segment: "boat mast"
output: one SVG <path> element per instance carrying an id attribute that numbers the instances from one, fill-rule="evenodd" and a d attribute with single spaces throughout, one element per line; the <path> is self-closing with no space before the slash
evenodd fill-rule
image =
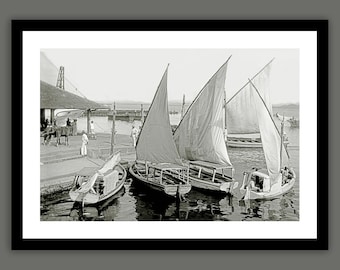
<path id="1" fill-rule="evenodd" d="M 141 122 L 143 126 L 144 120 L 144 113 L 143 104 L 141 104 Z"/>
<path id="2" fill-rule="evenodd" d="M 184 114 L 185 100 L 185 94 L 183 94 L 183 98 L 181 112 L 181 120 L 183 118 Z"/>
<path id="3" fill-rule="evenodd" d="M 226 139 L 227 133 L 226 135 L 227 121 L 227 103 L 226 96 L 226 92 L 224 89 L 224 109 L 225 115 L 224 128 L 223 132 L 225 136 Z"/>
<path id="4" fill-rule="evenodd" d="M 281 137 L 280 152 L 280 170 L 282 167 L 282 157 L 283 143 L 283 139 L 284 125 L 284 121 L 282 121 L 281 124 Z"/>
<path id="5" fill-rule="evenodd" d="M 116 114 L 116 110 L 115 101 L 113 104 L 113 114 L 112 123 L 111 138 L 111 144 L 110 155 L 114 154 L 113 153 L 114 147 L 115 140 L 114 142 L 115 130 L 115 122 Z"/>

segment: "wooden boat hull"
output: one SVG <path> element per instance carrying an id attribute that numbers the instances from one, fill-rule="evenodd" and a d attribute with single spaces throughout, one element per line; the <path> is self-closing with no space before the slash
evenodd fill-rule
<path id="1" fill-rule="evenodd" d="M 188 193 L 191 189 L 191 185 L 183 183 L 179 184 L 162 184 L 158 181 L 153 178 L 149 178 L 149 179 L 145 177 L 140 173 L 138 171 L 134 163 L 129 169 L 130 174 L 136 179 L 140 182 L 144 184 L 146 186 L 151 189 L 162 193 L 168 196 L 172 197 L 176 197 L 177 195 L 178 194 L 183 195 Z M 154 180 L 149 180 L 152 179 Z"/>
<path id="2" fill-rule="evenodd" d="M 212 173 L 210 173 L 206 171 L 202 171 L 200 179 L 198 176 L 198 170 L 196 169 L 191 168 L 189 172 L 189 182 L 191 183 L 192 187 L 200 190 L 205 191 L 223 193 L 231 193 L 235 183 L 231 177 L 224 176 L 220 175 L 222 174 L 216 173 L 215 177 L 216 181 L 212 182 L 212 177 L 213 177 Z"/>
<path id="3" fill-rule="evenodd" d="M 202 180 L 197 178 L 191 177 L 189 177 L 189 180 L 193 188 L 194 188 L 206 191 L 224 193 L 231 193 L 232 188 L 233 186 L 233 182 L 225 182 L 221 183 L 211 182 L 211 180 Z"/>
<path id="4" fill-rule="evenodd" d="M 293 187 L 295 183 L 295 178 L 294 178 L 289 181 L 289 182 L 285 184 L 279 189 L 275 189 L 268 192 L 258 192 L 250 190 L 245 190 L 244 200 L 251 200 L 256 199 L 267 200 L 271 199 L 276 198 L 290 191 Z"/>
<path id="5" fill-rule="evenodd" d="M 70 190 L 69 195 L 72 201 L 83 202 L 81 203 L 88 204 L 97 204 L 102 202 L 108 199 L 118 193 L 123 187 L 126 179 L 127 173 L 123 166 L 119 164 L 115 166 L 115 169 L 123 173 L 122 177 L 117 182 L 115 187 L 102 194 L 94 193 L 91 191 L 84 193 L 78 192 L 78 189 L 74 187 Z"/>

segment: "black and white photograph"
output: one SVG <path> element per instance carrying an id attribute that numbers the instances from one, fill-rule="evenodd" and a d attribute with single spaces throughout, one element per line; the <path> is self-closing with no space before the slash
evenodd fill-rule
<path id="1" fill-rule="evenodd" d="M 168 239 L 252 240 L 261 239 L 298 239 L 309 240 L 318 238 L 318 150 L 317 117 L 320 107 L 318 82 L 320 42 L 316 30 L 263 31 L 259 30 L 244 31 L 216 29 L 211 31 L 197 29 L 191 30 L 129 29 L 93 31 L 62 30 L 58 31 L 22 31 L 22 123 L 23 127 L 22 164 L 22 239 Z"/>
<path id="2" fill-rule="evenodd" d="M 41 136 L 40 156 L 41 193 L 41 220 L 72 220 L 132 221 L 153 220 L 160 221 L 213 220 L 236 221 L 299 221 L 299 51 L 295 49 L 241 49 L 237 50 L 207 49 L 45 49 L 40 54 Z"/>

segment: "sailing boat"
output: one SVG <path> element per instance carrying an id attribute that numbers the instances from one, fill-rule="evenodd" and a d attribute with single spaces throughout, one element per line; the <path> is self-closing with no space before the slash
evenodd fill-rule
<path id="1" fill-rule="evenodd" d="M 183 166 L 174 142 L 171 129 L 169 117 L 167 91 L 167 79 L 168 67 L 163 76 L 156 92 L 148 113 L 146 117 L 139 136 L 136 147 L 136 160 L 129 170 L 132 176 L 148 187 L 154 190 L 159 191 L 168 196 L 174 197 L 188 193 L 191 189 L 187 175 L 188 172 L 187 167 Z"/>
<path id="2" fill-rule="evenodd" d="M 189 178 L 193 187 L 204 190 L 226 193 L 230 192 L 234 181 L 233 176 L 234 170 L 229 158 L 224 138 L 224 115 L 223 111 L 224 105 L 224 89 L 227 66 L 230 57 L 211 78 L 199 93 L 186 112 L 174 133 L 174 138 L 180 157 L 187 161 L 189 168 Z M 226 171 L 230 171 L 230 175 L 227 175 Z"/>
<path id="3" fill-rule="evenodd" d="M 121 159 L 120 154 L 118 151 L 118 153 L 111 155 L 106 161 L 99 169 L 93 168 L 84 168 L 75 175 L 74 181 L 71 189 L 69 195 L 72 201 L 82 202 L 82 204 L 94 204 L 99 203 L 111 197 L 119 192 L 122 188 L 126 179 L 127 173 L 123 166 L 119 163 Z"/>
<path id="4" fill-rule="evenodd" d="M 247 82 L 237 93 L 226 102 L 226 120 L 227 138 L 226 140 L 228 147 L 232 147 L 261 148 L 262 146 L 254 104 L 249 99 L 248 94 L 249 82 Z M 253 76 L 252 81 L 256 86 L 260 86 L 260 93 L 271 115 L 272 115 L 272 106 L 270 98 L 270 80 L 271 66 L 274 59 L 273 59 L 262 68 L 257 74 Z M 288 144 L 288 140 L 286 137 L 283 143 Z"/>
<path id="5" fill-rule="evenodd" d="M 283 134 L 284 122 L 281 123 L 281 135 L 276 126 L 270 112 L 258 90 L 253 83 L 249 80 L 250 91 L 247 91 L 249 98 L 254 106 L 256 113 L 257 121 L 262 140 L 262 144 L 267 167 L 267 171 L 262 171 L 254 168 L 252 172 L 245 172 L 242 185 L 240 191 L 245 193 L 244 195 L 244 199 L 270 199 L 281 195 L 289 191 L 294 185 L 296 176 L 293 169 L 287 167 L 289 157 L 286 148 L 283 143 Z M 283 163 L 285 166 L 283 169 Z"/>

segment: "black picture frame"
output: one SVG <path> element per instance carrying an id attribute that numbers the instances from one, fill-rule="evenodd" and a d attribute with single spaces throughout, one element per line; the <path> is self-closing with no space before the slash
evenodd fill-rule
<path id="1" fill-rule="evenodd" d="M 17 123 L 12 125 L 12 249 L 19 250 L 119 250 L 246 250 L 328 250 L 328 170 L 328 140 L 328 20 L 322 20 L 175 20 L 43 20 L 12 20 L 12 123 Z M 317 184 L 317 239 L 311 239 L 23 239 L 23 169 L 23 107 L 23 31 L 128 31 L 317 31 L 317 37 Z"/>

